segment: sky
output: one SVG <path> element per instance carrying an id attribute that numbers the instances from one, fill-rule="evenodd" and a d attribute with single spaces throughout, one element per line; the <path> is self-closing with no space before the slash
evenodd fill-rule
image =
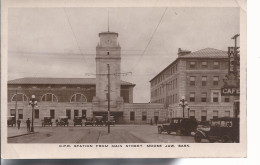
<path id="1" fill-rule="evenodd" d="M 178 48 L 195 51 L 206 48 L 213 48 L 227 51 L 227 47 L 235 45 L 231 37 L 239 33 L 239 8 L 149 8 L 145 8 L 36 8 L 15 8 L 9 9 L 8 20 L 8 80 L 26 77 L 55 77 L 78 78 L 90 78 L 95 77 L 96 67 L 95 63 L 96 47 L 99 41 L 98 33 L 108 31 L 108 12 L 109 14 L 109 27 L 110 31 L 119 33 L 118 40 L 121 47 L 121 72 L 133 72 L 120 78 L 120 79 L 136 84 L 134 91 L 134 102 L 139 103 L 150 102 L 150 85 L 149 81 L 177 58 L 177 54 Z"/>

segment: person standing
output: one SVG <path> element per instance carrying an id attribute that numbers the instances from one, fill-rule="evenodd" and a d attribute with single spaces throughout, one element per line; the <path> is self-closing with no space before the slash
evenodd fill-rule
<path id="1" fill-rule="evenodd" d="M 19 118 L 17 121 L 18 129 L 20 129 L 21 120 Z"/>
<path id="2" fill-rule="evenodd" d="M 30 132 L 30 125 L 31 123 L 29 117 L 27 121 L 26 119 L 27 129 L 27 131 Z"/>

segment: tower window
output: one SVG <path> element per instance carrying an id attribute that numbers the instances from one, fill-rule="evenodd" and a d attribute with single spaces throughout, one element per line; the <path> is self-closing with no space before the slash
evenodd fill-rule
<path id="1" fill-rule="evenodd" d="M 109 55 L 109 52 L 107 52 L 107 55 Z"/>

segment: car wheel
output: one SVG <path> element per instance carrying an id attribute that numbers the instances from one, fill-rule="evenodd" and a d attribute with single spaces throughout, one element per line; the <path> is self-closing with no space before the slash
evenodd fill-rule
<path id="1" fill-rule="evenodd" d="M 196 133 L 194 137 L 196 143 L 197 141 L 198 143 L 201 142 L 202 138 L 202 137 L 201 133 Z"/>
<path id="2" fill-rule="evenodd" d="M 224 143 L 228 143 L 230 141 L 230 137 L 228 135 L 224 135 L 222 138 L 222 142 Z"/>
<path id="3" fill-rule="evenodd" d="M 158 127 L 158 133 L 161 134 L 163 132 L 162 127 Z"/>
<path id="4" fill-rule="evenodd" d="M 177 136 L 181 136 L 182 134 L 182 133 L 181 129 L 177 129 L 176 134 Z"/>

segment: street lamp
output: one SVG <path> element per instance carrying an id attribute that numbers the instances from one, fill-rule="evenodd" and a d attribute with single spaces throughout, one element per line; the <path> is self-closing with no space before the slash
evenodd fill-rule
<path id="1" fill-rule="evenodd" d="M 37 104 L 37 100 L 35 99 L 35 95 L 32 95 L 30 102 L 29 100 L 29 105 L 33 106 L 32 107 L 32 121 L 31 132 L 34 132 L 34 128 L 33 123 L 34 123 L 33 119 L 34 111 L 34 106 L 38 105 Z"/>
<path id="2" fill-rule="evenodd" d="M 184 109 L 187 105 L 188 108 L 188 104 L 186 99 L 185 101 L 185 96 L 181 96 L 183 97 L 180 99 L 179 107 L 180 105 L 183 109 L 183 119 L 184 117 Z"/>

